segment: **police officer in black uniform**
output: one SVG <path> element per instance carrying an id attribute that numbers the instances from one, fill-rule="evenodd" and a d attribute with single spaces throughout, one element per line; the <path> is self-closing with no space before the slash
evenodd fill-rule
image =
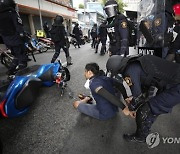
<path id="1" fill-rule="evenodd" d="M 106 25 L 106 21 L 103 21 L 101 25 L 99 27 L 97 41 L 96 47 L 95 51 L 96 49 L 95 53 L 99 52 L 98 51 L 98 47 L 100 42 L 102 43 L 100 54 L 100 55 L 104 55 L 106 51 L 106 47 L 107 33 Z"/>
<path id="2" fill-rule="evenodd" d="M 95 48 L 97 41 L 97 37 L 98 33 L 97 24 L 95 23 L 92 28 L 91 31 L 90 35 L 91 33 L 92 42 L 91 47 L 94 48 Z"/>
<path id="3" fill-rule="evenodd" d="M 24 41 L 24 33 L 22 21 L 18 13 L 15 9 L 16 7 L 16 3 L 13 1 L 15 0 L 0 0 L 0 35 L 1 35 L 5 45 L 10 49 L 14 58 L 10 67 L 8 71 L 8 75 L 14 74 L 17 70 L 17 68 L 20 69 L 27 67 L 27 57 L 25 52 Z"/>
<path id="4" fill-rule="evenodd" d="M 116 1 L 114 0 L 111 0 L 107 1 L 104 8 L 105 12 L 107 15 L 107 32 L 110 39 L 110 46 L 109 50 L 111 55 L 120 55 L 125 56 L 129 54 L 129 49 L 128 40 L 129 34 L 128 29 L 127 20 L 125 16 L 119 12 L 118 7 L 118 5 Z"/>
<path id="5" fill-rule="evenodd" d="M 179 57 L 179 53 L 176 52 L 179 50 L 180 50 L 180 23 L 177 25 L 176 26 L 177 29 L 175 29 L 177 33 L 177 35 L 175 39 L 172 43 L 168 51 L 168 56 L 167 54 L 166 60 L 171 61 L 176 60 L 177 63 L 180 63 Z"/>
<path id="6" fill-rule="evenodd" d="M 147 1 L 145 0 L 143 0 L 144 4 L 145 4 L 144 11 L 150 12 L 141 22 L 139 28 L 139 29 L 143 34 L 146 39 L 146 42 L 145 47 L 150 47 L 155 49 L 155 55 L 160 57 L 164 58 L 167 56 L 168 48 L 173 39 L 173 23 L 174 25 L 173 11 L 172 7 L 171 0 L 166 0 L 165 3 L 162 1 L 155 0 L 151 1 L 153 3 L 149 4 L 153 7 L 148 7 L 152 9 L 147 10 Z"/>
<path id="7" fill-rule="evenodd" d="M 172 108 L 180 102 L 180 65 L 175 63 L 170 62 L 164 59 L 151 55 L 128 57 L 124 57 L 116 55 L 109 58 L 106 65 L 108 71 L 112 72 L 113 75 L 120 73 L 124 79 L 131 89 L 133 98 L 128 105 L 129 110 L 133 112 L 133 111 L 137 111 L 136 114 L 136 120 L 137 128 L 135 133 L 130 135 L 125 133 L 124 138 L 128 141 L 145 142 L 145 140 L 150 131 L 151 126 L 159 115 L 164 114 L 171 112 Z M 155 96 L 154 96 L 149 99 L 148 95 L 148 90 L 152 87 L 157 87 L 158 91 Z"/>
<path id="8" fill-rule="evenodd" d="M 73 30 L 73 34 L 74 34 L 77 42 L 78 48 L 80 48 L 80 44 L 82 43 L 80 43 L 81 41 L 80 35 L 81 36 L 82 35 L 82 31 L 80 30 L 79 25 L 77 22 Z"/>
<path id="9" fill-rule="evenodd" d="M 50 29 L 48 24 L 46 20 L 43 25 L 43 28 L 47 38 L 50 38 L 50 32 L 49 34 Z"/>
<path id="10" fill-rule="evenodd" d="M 165 58 L 169 61 L 177 60 L 175 61 L 178 63 L 180 63 L 180 53 L 176 53 L 178 52 L 179 49 L 180 51 L 180 14 L 177 13 L 178 10 L 180 13 L 180 3 L 178 4 L 176 4 L 173 6 L 175 11 L 174 10 L 175 16 L 175 20 L 176 20 L 174 29 L 173 29 L 174 31 L 177 35 L 173 42 L 172 43 L 169 48 L 167 57 Z"/>
<path id="11" fill-rule="evenodd" d="M 54 63 L 55 61 L 58 57 L 60 53 L 61 47 L 64 50 L 67 62 L 67 65 L 72 65 L 71 58 L 69 54 L 69 42 L 67 36 L 67 32 L 66 34 L 65 28 L 63 24 L 63 22 L 64 20 L 62 16 L 58 15 L 57 15 L 54 20 L 54 22 L 50 31 L 51 36 L 52 40 L 55 44 L 55 53 L 52 58 L 51 63 Z"/>

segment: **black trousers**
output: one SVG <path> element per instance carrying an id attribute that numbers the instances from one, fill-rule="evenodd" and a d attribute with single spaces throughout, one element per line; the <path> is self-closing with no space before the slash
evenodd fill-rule
<path id="1" fill-rule="evenodd" d="M 101 41 L 102 46 L 101 47 L 100 54 L 103 55 L 106 51 L 106 39 L 102 39 L 104 38 L 97 40 L 96 45 L 96 49 L 95 47 L 96 53 L 98 52 L 98 48 Z"/>
<path id="2" fill-rule="evenodd" d="M 81 40 L 80 36 L 75 35 L 77 36 L 75 36 L 77 43 L 78 47 L 80 47 L 81 41 Z"/>
<path id="3" fill-rule="evenodd" d="M 140 107 L 139 108 L 137 111 L 136 118 L 136 123 L 137 127 L 135 135 L 140 138 L 141 138 L 145 139 L 150 132 L 150 129 L 152 125 L 158 116 L 159 115 L 154 115 L 152 112 L 150 107 L 148 103 L 146 103 Z"/>
<path id="4" fill-rule="evenodd" d="M 94 48 L 96 47 L 96 43 L 97 43 L 96 37 L 94 38 L 92 38 L 92 42 L 91 47 Z"/>
<path id="5" fill-rule="evenodd" d="M 22 45 L 14 46 L 8 46 L 8 47 L 11 51 L 11 52 L 14 57 L 14 58 L 10 67 L 10 71 L 15 71 L 16 68 L 19 64 L 19 69 L 23 68 L 27 66 L 27 57 L 25 49 L 25 47 L 22 43 Z"/>
<path id="6" fill-rule="evenodd" d="M 60 53 L 60 52 L 62 48 L 65 53 L 66 58 L 69 57 L 69 48 L 65 48 L 64 45 L 63 46 L 60 42 L 56 42 L 55 45 L 55 55 L 54 53 L 53 57 L 51 61 L 52 63 L 55 62 L 55 61 L 58 57 Z"/>

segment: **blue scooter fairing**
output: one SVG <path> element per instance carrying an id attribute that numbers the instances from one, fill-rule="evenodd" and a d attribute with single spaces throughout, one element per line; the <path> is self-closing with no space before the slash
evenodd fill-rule
<path id="1" fill-rule="evenodd" d="M 4 117 L 8 117 L 10 118 L 19 116 L 24 114 L 29 110 L 29 106 L 33 103 L 38 96 L 39 87 L 43 86 L 41 85 L 51 87 L 54 83 L 56 74 L 62 69 L 61 63 L 54 63 L 50 64 L 47 64 L 39 66 L 41 67 L 35 66 L 34 72 L 32 68 L 27 68 L 17 73 L 14 79 L 10 84 L 0 104 L 0 111 L 3 116 Z"/>

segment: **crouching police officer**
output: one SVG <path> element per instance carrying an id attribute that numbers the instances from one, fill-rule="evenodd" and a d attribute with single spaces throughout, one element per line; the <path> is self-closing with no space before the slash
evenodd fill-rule
<path id="1" fill-rule="evenodd" d="M 15 9 L 16 7 L 16 3 L 13 1 L 15 0 L 0 0 L 0 35 L 1 35 L 5 45 L 10 49 L 14 58 L 10 67 L 8 71 L 8 75 L 14 74 L 17 70 L 16 69 L 18 65 L 18 69 L 22 69 L 26 67 L 27 67 L 27 58 L 25 53 L 24 44 L 24 33 L 22 21 L 18 13 Z"/>
<path id="2" fill-rule="evenodd" d="M 150 131 L 151 126 L 159 115 L 171 112 L 172 108 L 180 102 L 180 65 L 175 63 L 170 62 L 158 57 L 151 55 L 140 56 L 134 57 L 128 57 L 122 58 L 124 57 L 116 55 L 109 58 L 106 65 L 108 71 L 111 71 L 113 75 L 120 73 L 124 79 L 131 89 L 133 98 L 129 101 L 128 107 L 130 111 L 136 111 L 136 120 L 137 128 L 135 133 L 130 135 L 125 133 L 124 139 L 128 141 L 145 142 L 145 140 Z M 148 93 L 148 91 L 152 86 L 157 88 L 158 90 L 155 96 L 154 96 L 147 100 L 148 96 L 143 95 Z"/>
<path id="3" fill-rule="evenodd" d="M 107 14 L 107 26 L 106 24 L 107 29 L 107 33 L 110 39 L 110 45 L 109 52 L 110 50 L 110 55 L 120 55 L 125 56 L 129 54 L 129 50 L 128 41 L 129 33 L 127 24 L 127 20 L 125 16 L 118 11 L 118 5 L 116 1 L 114 0 L 108 0 L 110 1 L 106 2 L 104 9 L 106 14 Z"/>

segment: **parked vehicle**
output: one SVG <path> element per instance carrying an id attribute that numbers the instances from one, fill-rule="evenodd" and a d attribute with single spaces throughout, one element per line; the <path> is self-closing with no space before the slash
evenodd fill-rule
<path id="1" fill-rule="evenodd" d="M 55 47 L 54 42 L 50 39 L 52 38 L 44 38 L 40 37 L 39 36 L 38 41 L 43 43 L 50 47 L 52 49 L 56 48 Z"/>

